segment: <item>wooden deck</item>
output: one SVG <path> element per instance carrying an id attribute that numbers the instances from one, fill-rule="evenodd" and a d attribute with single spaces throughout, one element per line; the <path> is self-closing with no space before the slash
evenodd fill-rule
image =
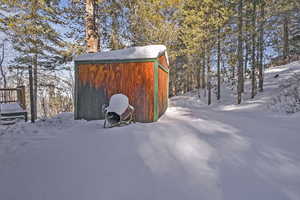
<path id="1" fill-rule="evenodd" d="M 25 97 L 25 89 L 24 85 L 16 88 L 0 88 L 0 120 L 10 122 L 16 119 L 24 119 L 26 122 L 27 120 L 26 102 Z"/>

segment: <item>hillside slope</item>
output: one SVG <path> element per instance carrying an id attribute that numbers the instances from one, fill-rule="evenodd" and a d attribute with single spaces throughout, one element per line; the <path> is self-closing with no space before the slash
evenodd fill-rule
<path id="1" fill-rule="evenodd" d="M 10 127 L 0 127 L 0 199 L 47 200 L 92 200 L 96 199 L 115 200 L 180 200 L 187 199 L 232 200 L 263 199 L 282 200 L 287 199 L 296 200 L 300 199 L 300 130 L 300 113 L 290 115 L 270 110 L 270 101 L 281 92 L 278 87 L 281 82 L 300 70 L 300 62 L 267 70 L 265 76 L 265 91 L 252 100 L 246 94 L 242 105 L 235 105 L 233 96 L 229 95 L 229 90 L 224 88 L 221 102 L 215 102 L 212 106 L 208 106 L 194 94 L 171 98 L 170 106 L 166 113 L 157 123 L 147 124 L 138 123 L 121 128 L 103 129 L 102 125 L 103 121 L 74 121 L 72 114 L 66 113 L 45 121 L 39 121 L 35 124 L 20 123 Z M 279 78 L 274 78 L 275 74 L 279 74 Z"/>

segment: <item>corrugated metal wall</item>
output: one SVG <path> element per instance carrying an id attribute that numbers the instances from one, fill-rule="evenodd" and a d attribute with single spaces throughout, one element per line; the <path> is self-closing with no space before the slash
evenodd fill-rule
<path id="1" fill-rule="evenodd" d="M 154 73 L 153 69 L 154 63 L 150 62 L 141 63 L 141 62 L 131 63 L 96 64 L 77 64 L 76 75 L 77 87 L 76 92 L 75 119 L 82 119 L 92 120 L 97 119 L 103 119 L 103 115 L 101 109 L 101 104 L 108 104 L 109 99 L 113 94 L 122 93 L 129 97 L 130 104 L 134 106 L 136 110 L 136 120 L 142 122 L 151 122 L 154 118 L 154 102 Z"/>

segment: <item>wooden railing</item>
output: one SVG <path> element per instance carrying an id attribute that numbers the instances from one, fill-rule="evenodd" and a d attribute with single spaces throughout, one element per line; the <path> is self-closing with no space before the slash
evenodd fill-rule
<path id="1" fill-rule="evenodd" d="M 20 86 L 16 88 L 0 88 L 0 103 L 18 103 L 25 111 L 26 107 L 25 90 L 25 86 Z"/>

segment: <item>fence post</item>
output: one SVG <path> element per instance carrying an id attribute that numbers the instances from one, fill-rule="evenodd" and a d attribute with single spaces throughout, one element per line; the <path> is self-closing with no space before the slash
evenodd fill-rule
<path id="1" fill-rule="evenodd" d="M 32 70 L 32 66 L 29 66 L 29 77 L 30 93 L 30 102 L 31 118 L 31 122 L 34 123 L 36 118 L 34 117 L 36 117 L 34 113 L 35 113 L 34 111 L 34 107 L 33 100 L 34 102 L 33 93 L 33 83 Z"/>
<path id="2" fill-rule="evenodd" d="M 16 89 L 17 97 L 16 101 L 18 102 L 20 106 L 24 109 L 22 104 L 22 100 L 21 97 L 22 99 L 21 95 L 22 96 L 21 92 L 22 92 L 20 87 L 18 86 Z"/>
<path id="3" fill-rule="evenodd" d="M 19 86 L 18 89 L 18 94 L 17 92 L 18 96 L 18 100 L 20 103 L 21 107 L 25 110 L 26 110 L 26 105 L 25 90 L 25 86 Z"/>

